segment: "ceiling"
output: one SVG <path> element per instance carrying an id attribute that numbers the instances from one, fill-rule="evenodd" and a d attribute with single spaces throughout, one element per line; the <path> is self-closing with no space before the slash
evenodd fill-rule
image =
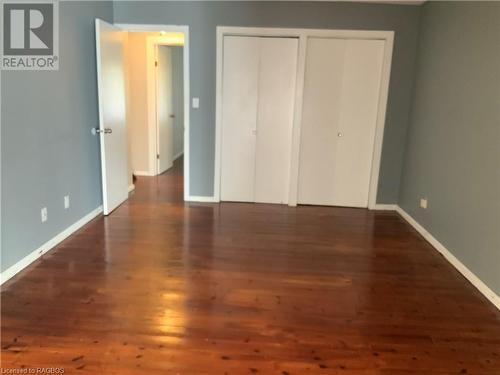
<path id="1" fill-rule="evenodd" d="M 421 5 L 427 1 L 428 0 L 338 0 L 336 1 L 349 2 L 357 2 L 370 3 L 391 4 L 415 5 Z M 331 1 L 329 0 L 318 0 L 321 1 Z"/>
<path id="2" fill-rule="evenodd" d="M 279 1 L 304 1 L 308 2 L 310 1 L 333 2 L 355 2 L 362 3 L 383 4 L 387 4 L 410 5 L 421 5 L 427 1 L 429 0 L 276 0 Z M 277 1 L 275 0 L 263 0 L 266 1 Z M 207 0 L 205 1 L 209 1 L 211 0 Z M 191 0 L 186 0 L 189 1 Z"/>

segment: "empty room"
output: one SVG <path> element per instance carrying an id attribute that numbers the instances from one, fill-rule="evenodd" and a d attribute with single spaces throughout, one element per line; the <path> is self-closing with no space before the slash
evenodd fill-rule
<path id="1" fill-rule="evenodd" d="M 0 373 L 5 374 L 228 374 L 304 375 L 309 374 L 397 375 L 500 374 L 500 1 L 130 1 L 2 0 L 1 7 L 0 240 Z"/>

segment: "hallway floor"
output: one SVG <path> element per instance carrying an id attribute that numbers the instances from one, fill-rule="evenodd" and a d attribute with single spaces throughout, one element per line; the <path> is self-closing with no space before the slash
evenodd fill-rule
<path id="1" fill-rule="evenodd" d="M 63 367 L 66 374 L 267 374 L 290 375 L 319 374 L 500 374 L 500 313 L 396 213 L 354 209 L 304 206 L 296 208 L 277 205 L 225 203 L 221 204 L 183 203 L 182 168 L 178 161 L 173 169 L 158 177 L 139 177 L 134 194 L 110 216 L 97 218 L 2 287 L 1 326 L 2 368 Z"/>

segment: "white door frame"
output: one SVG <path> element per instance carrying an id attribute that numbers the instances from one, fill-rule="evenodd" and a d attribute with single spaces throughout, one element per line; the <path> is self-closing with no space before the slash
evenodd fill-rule
<path id="1" fill-rule="evenodd" d="M 333 30 L 281 28 L 222 27 L 218 25 L 217 30 L 216 86 L 216 132 L 215 155 L 214 190 L 214 201 L 220 201 L 221 150 L 222 118 L 222 84 L 223 36 L 262 36 L 285 37 L 299 37 L 299 46 L 293 128 L 292 133 L 292 145 L 290 173 L 289 206 L 297 206 L 299 168 L 299 159 L 303 93 L 307 42 L 308 38 L 313 37 L 352 39 L 368 39 L 385 40 L 385 44 L 375 135 L 370 182 L 368 208 L 372 209 L 376 208 L 376 201 L 378 189 L 379 174 L 388 96 L 392 57 L 394 35 L 394 31 L 360 30 Z"/>
<path id="2" fill-rule="evenodd" d="M 181 32 L 184 34 L 183 57 L 184 114 L 184 200 L 190 201 L 190 182 L 190 171 L 189 167 L 190 153 L 189 143 L 190 125 L 190 94 L 189 90 L 190 86 L 189 53 L 189 26 L 181 25 L 136 24 L 131 24 L 115 23 L 115 26 L 119 27 L 125 31 L 134 32 Z M 148 131 L 149 149 L 153 151 L 149 155 L 150 174 L 156 175 L 158 170 L 156 156 L 157 151 L 156 120 L 156 81 L 154 78 L 154 71 L 148 67 L 147 72 Z M 148 47 L 156 45 L 162 45 L 165 43 L 159 42 L 153 42 L 148 36 L 147 41 L 147 47 L 148 61 L 152 61 L 153 56 L 149 55 L 155 49 Z"/>

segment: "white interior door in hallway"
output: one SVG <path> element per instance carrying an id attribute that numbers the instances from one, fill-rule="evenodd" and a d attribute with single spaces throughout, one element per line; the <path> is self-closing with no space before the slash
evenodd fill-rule
<path id="1" fill-rule="evenodd" d="M 157 45 L 156 52 L 156 90 L 157 94 L 156 101 L 157 123 L 157 173 L 161 174 L 173 166 L 173 158 L 174 154 L 173 145 L 173 115 L 173 106 L 172 53 L 171 48 L 167 46 Z"/>
<path id="2" fill-rule="evenodd" d="M 342 39 L 310 37 L 307 44 L 299 159 L 298 204 L 328 205 L 358 207 L 368 207 L 371 173 L 384 53 L 385 40 Z"/>
<path id="3" fill-rule="evenodd" d="M 222 103 L 221 176 L 221 200 L 228 201 L 271 203 L 287 203 L 289 186 L 291 146 L 297 66 L 298 38 L 225 36 L 223 42 Z"/>

